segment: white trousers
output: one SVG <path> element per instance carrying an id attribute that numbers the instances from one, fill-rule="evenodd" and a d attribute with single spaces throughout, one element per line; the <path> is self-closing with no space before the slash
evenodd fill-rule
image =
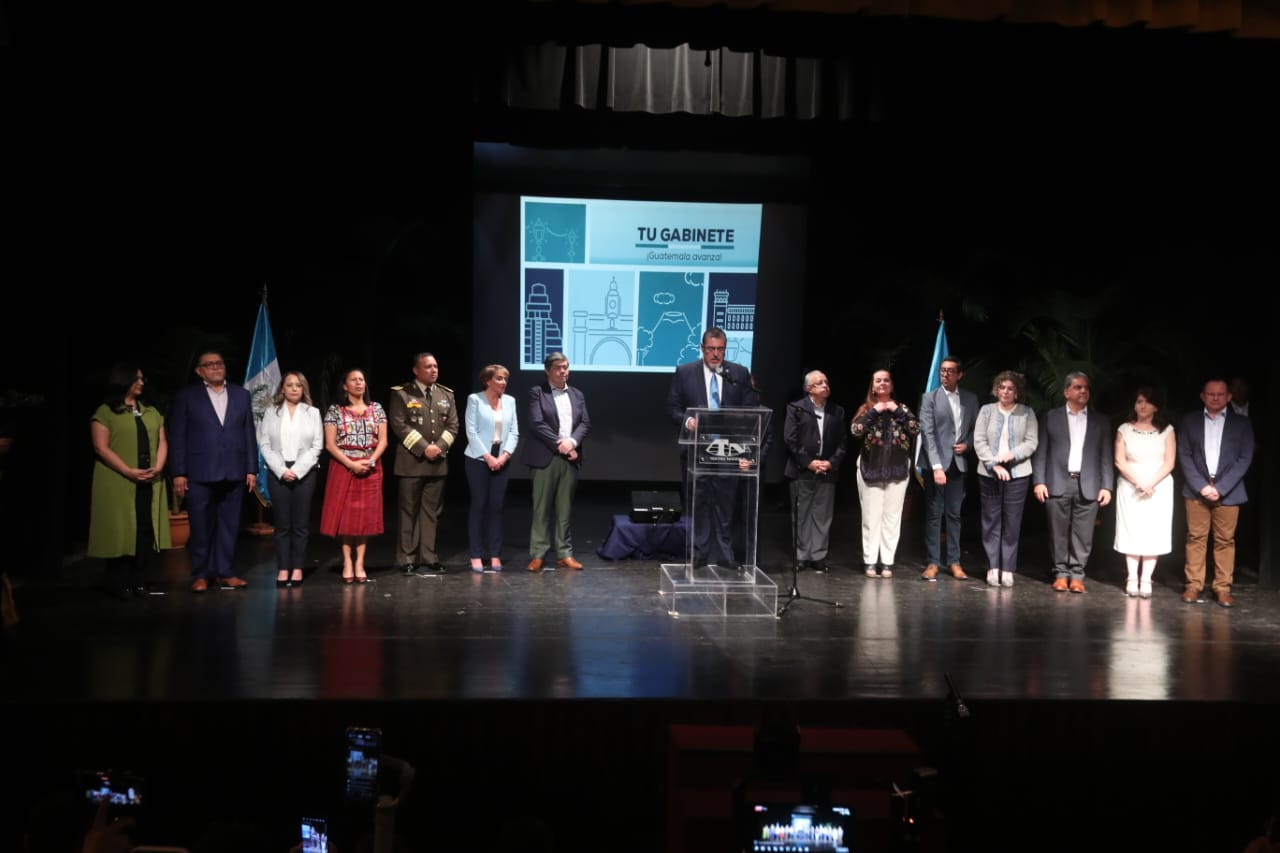
<path id="1" fill-rule="evenodd" d="M 863 562 L 867 565 L 875 565 L 878 561 L 885 566 L 893 566 L 900 537 L 902 510 L 910 477 L 899 481 L 881 484 L 869 484 L 864 481 L 859 465 L 857 469 L 857 484 L 861 506 Z"/>

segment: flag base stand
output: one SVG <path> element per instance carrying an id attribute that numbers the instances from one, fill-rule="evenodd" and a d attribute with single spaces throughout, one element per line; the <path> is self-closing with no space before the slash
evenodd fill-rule
<path id="1" fill-rule="evenodd" d="M 259 536 L 272 536 L 276 533 L 274 526 L 264 521 L 264 505 L 261 499 L 261 495 L 255 492 L 259 499 L 257 510 L 257 518 L 256 522 L 247 525 L 245 529 L 249 534 Z"/>

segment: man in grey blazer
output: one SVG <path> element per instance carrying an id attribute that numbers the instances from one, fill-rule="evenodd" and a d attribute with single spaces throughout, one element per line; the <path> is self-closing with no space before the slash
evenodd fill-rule
<path id="1" fill-rule="evenodd" d="M 1248 500 L 1244 480 L 1253 459 L 1255 440 L 1250 418 L 1237 414 L 1228 407 L 1231 397 L 1227 382 L 1218 377 L 1203 383 L 1201 395 L 1204 410 L 1188 413 L 1177 430 L 1178 463 L 1184 479 L 1182 490 L 1186 513 L 1186 544 L 1185 587 L 1182 599 L 1185 603 L 1201 603 L 1206 576 L 1206 555 L 1208 539 L 1211 529 L 1214 541 L 1214 591 L 1217 602 L 1228 609 L 1234 605 L 1231 594 L 1236 552 L 1235 535 L 1241 506 Z"/>
<path id="2" fill-rule="evenodd" d="M 964 580 L 968 577 L 961 565 L 961 516 L 973 429 L 979 407 L 976 395 L 969 391 L 959 389 L 958 382 L 963 376 L 963 366 L 958 358 L 948 356 L 940 362 L 940 386 L 923 396 L 920 409 L 921 445 L 921 466 L 932 470 L 924 479 L 927 501 L 925 554 L 928 563 L 921 577 L 927 581 L 936 581 L 942 556 L 940 541 L 945 516 L 946 558 L 949 572 L 955 579 Z"/>
<path id="3" fill-rule="evenodd" d="M 1085 568 L 1090 554 L 1098 508 L 1109 505 L 1114 489 L 1114 432 L 1107 417 L 1089 408 L 1090 392 L 1089 378 L 1083 372 L 1073 371 L 1065 377 L 1063 389 L 1066 405 L 1048 411 L 1041 421 L 1039 443 L 1032 457 L 1033 490 L 1037 499 L 1046 506 L 1055 591 L 1085 592 Z"/>
<path id="4" fill-rule="evenodd" d="M 528 401 L 528 440 L 524 443 L 523 459 L 532 469 L 532 517 L 529 571 L 541 571 L 550 551 L 554 548 L 556 566 L 580 571 L 584 567 L 573 555 L 571 524 L 571 508 L 582 455 L 582 443 L 591 428 L 583 391 L 567 384 L 570 368 L 569 359 L 562 352 L 553 352 L 544 359 L 547 381 L 530 389 Z M 555 518 L 553 539 L 548 537 L 548 528 L 553 514 Z"/>

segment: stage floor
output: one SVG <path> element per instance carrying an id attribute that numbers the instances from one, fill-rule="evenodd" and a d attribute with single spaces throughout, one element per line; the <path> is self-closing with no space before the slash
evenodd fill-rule
<path id="1" fill-rule="evenodd" d="M 941 700 L 948 693 L 947 678 L 966 699 L 1276 702 L 1280 688 L 1280 593 L 1246 580 L 1235 585 L 1236 607 L 1181 603 L 1181 566 L 1176 554 L 1161 559 L 1152 600 L 1126 598 L 1123 566 L 1100 528 L 1085 595 L 1052 592 L 1043 542 L 1030 506 L 1020 573 L 1014 588 L 991 588 L 981 581 L 985 563 L 967 528 L 964 561 L 974 579 L 921 582 L 920 514 L 906 520 L 893 579 L 866 579 L 856 557 L 857 505 L 839 513 L 828 575 L 803 570 L 793 577 L 801 597 L 779 618 L 670 616 L 671 600 L 659 594 L 662 561 L 604 560 L 595 555 L 615 513 L 626 512 L 625 492 L 583 489 L 575 519 L 578 555 L 586 570 L 527 572 L 528 506 L 516 483 L 508 503 L 504 573 L 475 574 L 467 569 L 462 497 L 450 502 L 440 544 L 450 572 L 436 578 L 402 574 L 391 566 L 390 532 L 370 545 L 370 584 L 342 585 L 332 540 L 312 538 L 313 564 L 302 587 L 276 589 L 272 541 L 245 535 L 238 546 L 238 573 L 251 584 L 244 590 L 190 594 L 186 550 L 166 551 L 156 587 L 165 594 L 120 602 L 103 595 L 98 561 L 72 561 L 59 572 L 16 579 L 21 620 L 18 648 L 39 649 L 39 663 L 20 657 L 7 661 L 9 697 L 34 700 L 414 699 Z M 759 567 L 777 584 L 779 606 L 792 588 L 785 510 L 767 501 L 761 516 Z M 130 673 L 127 679 L 100 677 L 107 672 Z M 211 641 L 224 653 L 204 654 Z"/>
<path id="2" fill-rule="evenodd" d="M 931 849 L 1020 849 L 1041 820 L 1084 796 L 1095 815 L 1046 849 L 1067 849 L 1133 802 L 1172 821 L 1171 794 L 1179 784 L 1223 789 L 1209 795 L 1216 819 L 1166 832 L 1170 841 L 1194 837 L 1207 849 L 1232 850 L 1256 823 L 1277 747 L 1274 721 L 1280 683 L 1280 591 L 1260 588 L 1246 566 L 1235 588 L 1236 608 L 1181 603 L 1181 564 L 1175 554 L 1161 560 L 1153 599 L 1129 599 L 1123 593 L 1123 565 L 1100 526 L 1086 595 L 1052 592 L 1037 505 L 1029 507 L 1020 574 L 1012 589 L 986 587 L 975 519 L 967 519 L 964 563 L 975 579 L 920 581 L 922 507 L 907 517 L 894 578 L 868 580 L 855 556 L 859 532 L 856 497 L 839 505 L 829 574 L 794 574 L 800 596 L 781 616 L 672 616 L 659 561 L 606 561 L 595 556 L 614 514 L 627 512 L 627 490 L 584 483 L 574 519 L 582 571 L 527 572 L 528 490 L 514 482 L 506 516 L 505 572 L 471 573 L 465 559 L 465 491 L 453 487 L 440 542 L 450 572 L 437 578 L 402 574 L 391 566 L 391 532 L 371 545 L 369 585 L 342 585 L 334 543 L 317 535 L 312 542 L 313 563 L 301 588 L 276 589 L 272 542 L 245 535 L 236 562 L 248 589 L 191 594 L 185 550 L 166 552 L 150 598 L 117 600 L 103 594 L 101 563 L 71 557 L 61 569 L 14 578 L 20 623 L 6 640 L 3 673 L 5 715 L 32 734 L 19 756 L 70 766 L 94 760 L 167 765 L 166 746 L 205 766 L 250 753 L 300 767 L 295 740 L 356 721 L 383 725 L 420 766 L 448 754 L 449 766 L 426 782 L 437 801 L 467 812 L 468 792 L 452 790 L 452 780 L 541 804 L 578 785 L 611 787 L 649 822 L 614 850 L 671 850 L 668 730 L 680 723 L 752 725 L 779 709 L 802 726 L 900 728 L 920 744 L 920 761 L 948 771 L 950 843 Z M 787 511 L 777 495 L 767 492 L 760 523 L 760 567 L 776 584 L 780 607 L 792 588 Z M 193 735 L 226 724 L 232 733 L 222 740 Z M 593 849 L 561 837 L 552 850 Z M 1064 773 L 1084 778 L 1060 791 Z M 460 760 L 488 769 L 459 770 Z"/>

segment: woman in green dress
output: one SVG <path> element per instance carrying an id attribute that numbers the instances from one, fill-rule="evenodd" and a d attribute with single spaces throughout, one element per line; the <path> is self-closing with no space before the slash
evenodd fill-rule
<path id="1" fill-rule="evenodd" d="M 167 493 L 162 473 L 168 453 L 163 418 L 158 410 L 141 402 L 146 379 L 140 369 L 119 363 L 109 373 L 104 399 L 91 418 L 91 440 L 96 455 L 92 483 L 87 556 L 106 560 L 107 587 L 117 595 L 148 595 L 147 575 L 158 550 L 170 547 Z"/>

